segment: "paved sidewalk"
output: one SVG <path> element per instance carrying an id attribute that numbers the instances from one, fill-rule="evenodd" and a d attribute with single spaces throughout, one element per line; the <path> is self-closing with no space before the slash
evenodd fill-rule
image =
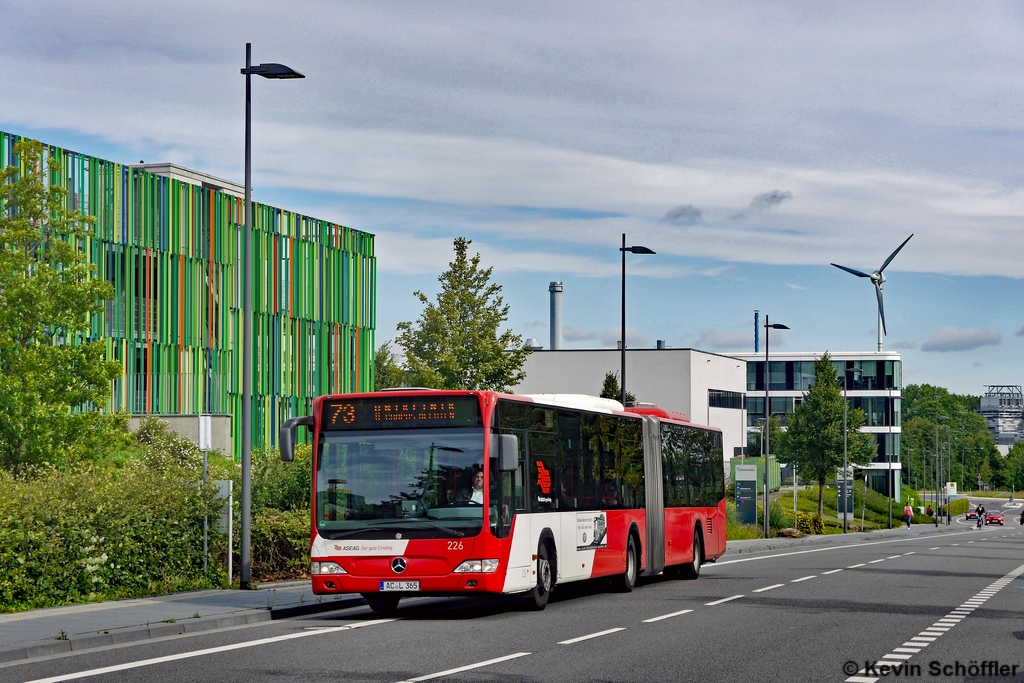
<path id="1" fill-rule="evenodd" d="M 358 595 L 318 596 L 312 594 L 309 580 L 263 585 L 256 590 L 211 590 L 186 592 L 154 597 L 65 606 L 0 615 L 0 663 L 186 633 L 191 633 L 355 606 L 364 603 Z"/>

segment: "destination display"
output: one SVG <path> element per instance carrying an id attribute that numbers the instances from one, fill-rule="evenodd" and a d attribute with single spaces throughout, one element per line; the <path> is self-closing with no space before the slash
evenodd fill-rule
<path id="1" fill-rule="evenodd" d="M 477 396 L 451 396 L 433 398 L 407 397 L 364 398 L 325 402 L 323 410 L 321 428 L 328 430 L 429 427 L 480 426 L 480 411 Z"/>

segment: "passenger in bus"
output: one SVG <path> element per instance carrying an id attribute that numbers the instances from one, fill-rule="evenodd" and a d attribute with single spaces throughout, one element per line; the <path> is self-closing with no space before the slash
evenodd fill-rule
<path id="1" fill-rule="evenodd" d="M 571 510 L 576 509 L 576 499 L 568 495 L 565 484 L 561 482 L 560 486 L 559 503 L 559 509 L 566 510 Z"/>
<path id="2" fill-rule="evenodd" d="M 449 488 L 446 492 L 444 503 L 446 505 L 454 505 L 458 499 L 455 488 Z"/>

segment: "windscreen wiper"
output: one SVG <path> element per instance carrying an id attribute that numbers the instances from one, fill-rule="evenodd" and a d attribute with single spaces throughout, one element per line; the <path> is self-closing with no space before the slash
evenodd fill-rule
<path id="1" fill-rule="evenodd" d="M 422 526 L 441 531 L 455 537 L 465 537 L 464 533 L 454 529 L 423 520 L 422 518 L 408 518 L 391 521 L 382 521 L 379 523 L 384 523 L 389 525 L 389 531 L 395 528 L 414 530 Z"/>
<path id="2" fill-rule="evenodd" d="M 362 528 L 339 532 L 321 532 L 321 536 L 330 540 L 338 540 L 345 537 L 356 535 L 366 532 L 373 532 L 388 531 L 384 527 L 369 526 Z"/>

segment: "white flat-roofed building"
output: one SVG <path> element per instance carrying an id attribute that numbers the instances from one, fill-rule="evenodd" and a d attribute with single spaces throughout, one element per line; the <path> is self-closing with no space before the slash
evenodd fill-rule
<path id="1" fill-rule="evenodd" d="M 867 467 L 864 473 L 869 486 L 883 494 L 890 490 L 898 501 L 902 471 L 900 450 L 901 426 L 901 356 L 896 352 L 828 352 L 846 390 L 850 409 L 862 408 L 865 415 L 865 425 L 861 430 L 875 436 L 878 455 Z M 786 415 L 794 410 L 814 381 L 814 363 L 824 352 L 771 352 L 768 376 L 771 414 L 780 416 L 782 424 L 786 424 Z M 763 353 L 744 353 L 734 356 L 744 361 L 746 367 L 745 402 L 747 426 L 754 427 L 765 417 L 765 357 Z M 887 489 L 886 476 L 887 471 L 891 478 Z"/>
<path id="2" fill-rule="evenodd" d="M 686 414 L 691 422 L 719 428 L 723 433 L 723 450 L 726 461 L 746 446 L 746 416 L 744 406 L 744 390 L 747 374 L 746 364 L 732 357 L 690 349 L 670 349 L 628 349 L 626 355 L 626 390 L 635 395 L 637 401 Z M 600 394 L 606 374 L 611 372 L 618 376 L 621 363 L 621 351 L 612 349 L 587 350 L 539 350 L 529 354 L 523 367 L 527 377 L 513 389 L 518 394 Z"/>

